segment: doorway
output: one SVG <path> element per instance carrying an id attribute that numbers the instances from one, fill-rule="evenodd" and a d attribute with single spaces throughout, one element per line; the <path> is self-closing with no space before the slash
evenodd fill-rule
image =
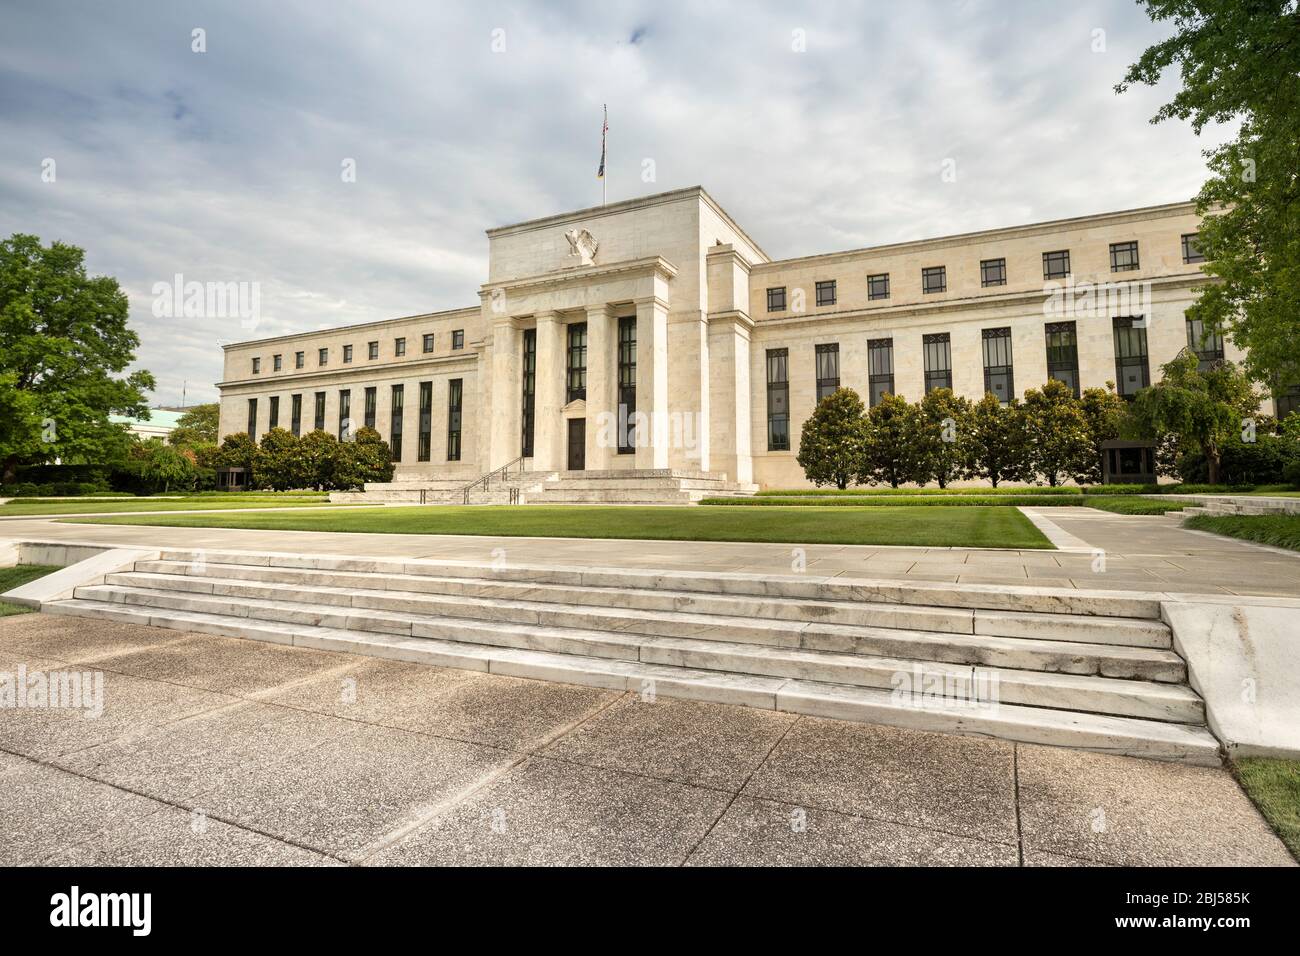
<path id="1" fill-rule="evenodd" d="M 585 470 L 585 418 L 573 418 L 567 420 L 568 454 L 567 453 L 568 470 L 573 471 Z"/>

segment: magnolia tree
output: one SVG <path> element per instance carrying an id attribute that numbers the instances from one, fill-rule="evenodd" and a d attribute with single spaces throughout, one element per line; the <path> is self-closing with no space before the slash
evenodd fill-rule
<path id="1" fill-rule="evenodd" d="M 942 488 L 971 474 L 974 470 L 972 455 L 972 403 L 963 397 L 957 396 L 948 388 L 937 388 L 926 394 L 919 406 L 919 425 L 917 438 L 918 480 L 922 482 L 933 480 Z"/>
<path id="2" fill-rule="evenodd" d="M 1023 412 L 1017 399 L 1005 405 L 993 394 L 987 393 L 982 400 L 973 406 L 970 422 L 970 452 L 972 464 L 972 476 L 988 480 L 995 489 L 1003 481 L 1032 480 L 1034 476 L 1030 462 L 1028 433 Z"/>
<path id="3" fill-rule="evenodd" d="M 819 402 L 812 415 L 803 424 L 797 460 L 809 481 L 818 486 L 833 485 L 842 490 L 860 477 L 863 465 L 867 427 L 863 403 L 856 392 L 847 388 L 840 388 Z"/>
<path id="4" fill-rule="evenodd" d="M 886 395 L 868 412 L 864 459 L 859 481 L 871 484 L 884 483 L 896 488 L 904 483 L 924 481 L 918 438 L 921 426 L 921 416 L 918 408 L 899 396 Z"/>
<path id="5" fill-rule="evenodd" d="M 1080 403 L 1066 384 L 1050 379 L 1040 389 L 1028 389 L 1024 394 L 1023 408 L 1029 440 L 1028 444 L 1030 468 L 1053 488 L 1087 469 L 1091 448 L 1088 420 Z"/>

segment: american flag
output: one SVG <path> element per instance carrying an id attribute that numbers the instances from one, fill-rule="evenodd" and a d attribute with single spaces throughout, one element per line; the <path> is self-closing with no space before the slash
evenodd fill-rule
<path id="1" fill-rule="evenodd" d="M 596 175 L 598 179 L 603 179 L 605 175 L 606 153 L 606 138 L 608 130 L 607 106 L 604 106 L 604 118 L 602 130 L 602 136 L 601 155 L 598 170 Z"/>

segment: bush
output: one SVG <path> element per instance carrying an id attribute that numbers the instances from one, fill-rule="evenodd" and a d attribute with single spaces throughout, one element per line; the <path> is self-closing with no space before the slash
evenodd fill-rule
<path id="1" fill-rule="evenodd" d="M 803 423 L 797 461 L 803 469 L 808 480 L 817 486 L 834 485 L 841 490 L 858 480 L 864 468 L 865 446 L 867 427 L 864 405 L 856 392 L 847 388 L 839 388 L 818 403 L 813 414 Z"/>

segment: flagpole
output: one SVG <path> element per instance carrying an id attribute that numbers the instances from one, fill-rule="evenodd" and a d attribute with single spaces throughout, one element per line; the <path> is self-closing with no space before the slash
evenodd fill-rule
<path id="1" fill-rule="evenodd" d="M 607 107 L 604 107 L 603 130 L 603 136 L 606 145 L 603 151 L 603 160 L 604 174 L 602 177 L 602 206 L 606 205 L 607 197 L 608 163 L 607 158 L 607 140 L 608 132 Z"/>

